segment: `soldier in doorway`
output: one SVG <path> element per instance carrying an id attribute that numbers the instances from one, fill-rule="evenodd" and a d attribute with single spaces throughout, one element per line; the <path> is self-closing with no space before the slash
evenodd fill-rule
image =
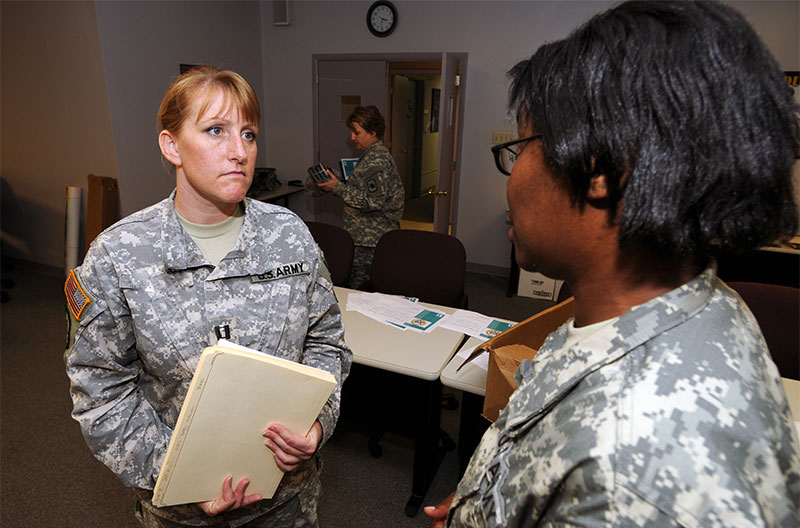
<path id="1" fill-rule="evenodd" d="M 306 187 L 314 196 L 327 192 L 342 198 L 344 203 L 343 216 L 343 226 L 352 236 L 355 246 L 355 253 L 348 286 L 355 289 L 364 289 L 369 284 L 372 259 L 378 240 L 387 232 L 399 228 L 404 206 L 404 188 L 397 168 L 389 150 L 383 143 L 385 120 L 375 106 L 357 106 L 347 120 L 351 140 L 359 151 L 363 152 L 352 174 L 345 183 L 329 170 L 330 180 L 322 183 L 314 183 L 310 178 L 306 180 Z"/>

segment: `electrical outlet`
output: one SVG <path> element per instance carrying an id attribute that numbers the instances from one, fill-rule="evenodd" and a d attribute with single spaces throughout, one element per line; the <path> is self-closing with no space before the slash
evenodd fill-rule
<path id="1" fill-rule="evenodd" d="M 510 132 L 504 132 L 492 131 L 492 145 L 496 145 L 514 140 L 515 134 Z"/>

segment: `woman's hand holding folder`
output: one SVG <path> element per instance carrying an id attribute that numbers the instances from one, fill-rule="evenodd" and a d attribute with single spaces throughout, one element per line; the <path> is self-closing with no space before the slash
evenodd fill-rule
<path id="1" fill-rule="evenodd" d="M 322 428 L 319 422 L 315 421 L 308 433 L 304 436 L 295 435 L 280 423 L 271 423 L 263 432 L 263 436 L 267 439 L 264 444 L 273 452 L 275 462 L 284 473 L 294 470 L 302 462 L 311 458 L 316 451 L 322 435 Z"/>
<path id="2" fill-rule="evenodd" d="M 262 499 L 260 494 L 245 495 L 246 488 L 249 484 L 249 480 L 245 478 L 240 481 L 235 490 L 232 487 L 232 476 L 227 476 L 223 483 L 222 492 L 222 497 L 214 500 L 198 503 L 198 505 L 208 516 L 214 516 L 222 512 L 239 508 L 245 506 Z"/>

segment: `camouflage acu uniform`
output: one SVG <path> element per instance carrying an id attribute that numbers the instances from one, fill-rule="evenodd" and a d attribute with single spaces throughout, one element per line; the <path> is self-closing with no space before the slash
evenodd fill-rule
<path id="1" fill-rule="evenodd" d="M 68 299 L 80 320 L 74 343 L 66 358 L 74 406 L 73 417 L 79 422 L 91 451 L 127 485 L 136 489 L 143 509 L 159 517 L 194 527 L 222 522 L 222 518 L 209 518 L 195 505 L 156 509 L 149 500 L 187 389 L 202 350 L 222 335 L 242 345 L 334 373 L 339 384 L 318 418 L 324 432 L 320 445 L 331 436 L 339 414 L 340 388 L 351 367 L 352 353 L 344 342 L 340 313 L 330 282 L 320 275 L 321 261 L 316 244 L 302 221 L 286 209 L 247 199 L 245 209 L 245 219 L 235 246 L 216 268 L 210 265 L 176 218 L 173 196 L 124 219 L 102 233 L 92 245 L 82 265 L 74 271 L 80 291 L 68 290 Z M 317 455 L 285 476 L 273 499 L 262 501 L 225 515 L 224 525 L 238 526 L 292 501 L 300 503 L 301 515 L 314 525 L 320 462 Z"/>
<path id="2" fill-rule="evenodd" d="M 756 321 L 737 295 L 716 278 L 711 267 L 694 280 L 619 317 L 615 322 L 565 348 L 566 325 L 550 335 L 533 360 L 523 362 L 516 374 L 517 388 L 505 409 L 484 436 L 459 486 L 449 513 L 449 527 L 513 527 L 565 525 L 662 526 L 799 526 L 800 466 L 797 437 L 776 367 L 771 361 Z"/>
<path id="3" fill-rule="evenodd" d="M 372 260 L 374 249 L 382 235 L 391 230 L 399 229 L 404 207 L 404 188 L 398 171 L 389 151 L 379 139 L 365 150 L 347 182 L 341 182 L 334 185 L 333 194 L 342 198 L 344 202 L 343 217 L 343 227 L 351 234 L 356 247 L 349 282 L 350 287 L 357 289 L 364 287 L 369 281 Z M 306 188 L 317 194 L 318 189 L 309 178 L 306 182 Z"/>

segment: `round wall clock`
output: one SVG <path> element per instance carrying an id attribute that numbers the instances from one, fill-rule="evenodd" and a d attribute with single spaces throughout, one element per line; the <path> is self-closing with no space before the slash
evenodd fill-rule
<path id="1" fill-rule="evenodd" d="M 397 24 L 397 11 L 394 5 L 389 0 L 377 0 L 368 9 L 366 17 L 367 26 L 372 34 L 378 37 L 385 37 L 392 33 Z"/>

